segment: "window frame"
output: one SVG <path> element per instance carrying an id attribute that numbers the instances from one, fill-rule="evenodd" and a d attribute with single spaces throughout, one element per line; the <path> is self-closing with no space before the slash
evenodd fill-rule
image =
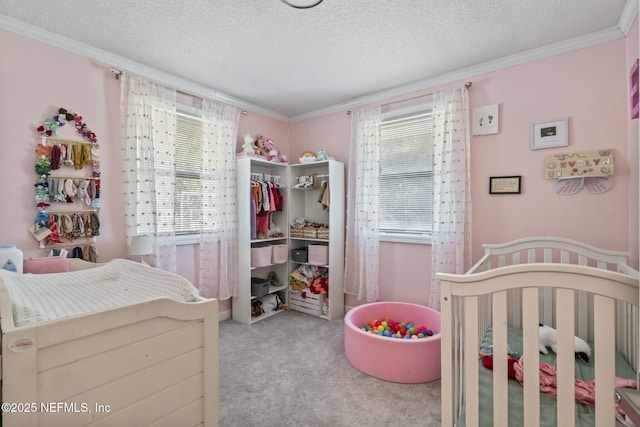
<path id="1" fill-rule="evenodd" d="M 379 231 L 379 238 L 381 242 L 403 243 L 410 244 L 421 244 L 430 245 L 432 242 L 432 231 L 428 233 L 416 233 L 412 234 L 398 233 Z M 390 120 L 423 113 L 433 110 L 433 102 L 428 102 L 405 108 L 389 111 L 382 114 L 381 121 Z M 380 149 L 383 149 L 382 144 Z"/>

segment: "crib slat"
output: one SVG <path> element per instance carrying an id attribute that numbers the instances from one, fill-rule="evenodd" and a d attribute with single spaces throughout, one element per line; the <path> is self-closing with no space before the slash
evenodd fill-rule
<path id="1" fill-rule="evenodd" d="M 532 248 L 527 250 L 527 262 L 530 263 L 535 263 L 536 261 L 536 249 L 534 248 Z M 546 251 L 545 253 L 545 258 L 546 256 Z"/>
<path id="2" fill-rule="evenodd" d="M 442 374 L 441 387 L 442 398 L 441 403 L 441 420 L 443 426 L 453 426 L 453 412 L 455 395 L 454 390 L 455 379 L 452 376 L 459 371 L 460 366 L 456 365 L 452 349 L 453 341 L 457 335 L 457 331 L 452 324 L 460 317 L 454 315 L 453 311 L 455 308 L 451 294 L 451 282 L 442 280 L 441 283 L 441 370 Z M 458 405 L 454 406 L 457 410 Z"/>
<path id="3" fill-rule="evenodd" d="M 541 305 L 539 309 L 542 323 L 548 325 L 552 325 L 556 322 L 553 321 L 553 289 L 546 287 L 540 290 L 538 298 Z"/>
<path id="4" fill-rule="evenodd" d="M 477 348 L 479 348 L 478 331 L 478 298 L 474 296 L 464 298 L 464 304 L 465 320 L 464 324 L 465 346 L 466 350 L 464 356 L 465 388 L 466 414 L 466 425 L 469 427 L 477 427 L 479 424 L 479 374 Z"/>
<path id="5" fill-rule="evenodd" d="M 589 338 L 589 332 L 588 327 L 589 327 L 590 309 L 588 302 L 588 294 L 585 292 L 577 292 L 577 305 L 576 318 L 577 326 L 576 335 L 586 340 Z"/>
<path id="6" fill-rule="evenodd" d="M 595 341 L 595 347 L 594 351 L 597 356 L 594 360 L 596 389 L 595 400 L 596 409 L 595 414 L 595 425 L 599 427 L 614 427 L 614 401 L 611 390 L 614 390 L 615 360 L 615 337 L 611 332 L 615 327 L 614 317 L 615 313 L 615 301 L 611 298 L 596 295 L 594 298 L 594 321 L 595 329 L 594 333 Z"/>
<path id="7" fill-rule="evenodd" d="M 575 358 L 574 347 L 574 293 L 572 290 L 557 288 L 556 293 L 557 344 L 558 348 L 557 359 L 557 389 L 558 393 L 557 398 L 557 426 L 575 426 L 575 367 L 574 362 Z"/>
<path id="8" fill-rule="evenodd" d="M 538 306 L 538 290 L 535 288 L 523 288 L 522 293 L 523 333 L 523 355 L 527 355 L 524 365 L 523 380 L 523 399 L 526 404 L 524 406 L 524 427 L 538 427 L 540 423 L 540 406 L 539 377 L 539 359 L 538 336 L 539 327 Z"/>
<path id="9" fill-rule="evenodd" d="M 507 362 L 507 291 L 501 291 L 493 293 L 493 314 L 492 318 L 493 322 L 493 408 L 494 426 L 504 426 L 508 425 L 508 392 L 507 383 L 508 379 Z"/>

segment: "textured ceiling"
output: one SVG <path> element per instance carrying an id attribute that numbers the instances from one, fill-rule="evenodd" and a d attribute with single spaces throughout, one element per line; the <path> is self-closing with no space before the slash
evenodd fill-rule
<path id="1" fill-rule="evenodd" d="M 459 70 L 579 37 L 617 28 L 628 0 L 325 0 L 316 8 L 303 10 L 294 9 L 277 0 L 111 0 L 107 1 L 69 0 L 59 3 L 48 0 L 3 1 L 0 5 L 2 15 L 193 82 L 287 117 L 299 115 L 440 76 Z"/>

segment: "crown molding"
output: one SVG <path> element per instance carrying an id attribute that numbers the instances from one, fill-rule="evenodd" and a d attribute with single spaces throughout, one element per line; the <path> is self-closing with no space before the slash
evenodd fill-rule
<path id="1" fill-rule="evenodd" d="M 628 0 L 619 19 L 618 26 L 621 32 L 626 36 L 627 36 L 638 14 L 639 9 L 638 0 Z"/>
<path id="2" fill-rule="evenodd" d="M 0 28 L 53 46 L 110 65 L 105 71 L 112 67 L 145 76 L 173 87 L 181 91 L 212 99 L 286 123 L 290 122 L 289 118 L 281 114 L 230 96 L 217 90 L 191 81 L 178 76 L 96 48 L 80 42 L 64 37 L 0 14 Z"/>
<path id="3" fill-rule="evenodd" d="M 479 75 L 569 52 L 622 38 L 626 35 L 616 26 L 611 28 L 603 30 L 583 36 L 567 40 L 506 57 L 446 73 L 435 77 L 357 98 L 309 112 L 289 117 L 289 122 L 294 123 L 350 109 L 355 107 L 387 100 L 391 98 L 407 95 L 464 79 L 469 79 Z M 628 4 L 632 2 L 637 2 L 637 0 L 629 0 Z"/>
<path id="4" fill-rule="evenodd" d="M 312 111 L 288 117 L 276 112 L 228 95 L 217 90 L 160 70 L 64 37 L 0 14 L 0 29 L 4 29 L 41 42 L 96 60 L 113 67 L 146 76 L 195 95 L 217 100 L 285 123 L 294 123 L 409 94 L 464 79 L 469 79 L 475 76 L 588 47 L 625 37 L 629 32 L 638 13 L 638 0 L 627 0 L 626 4 L 617 26 L 587 35 L 567 40 L 506 57 L 461 69 L 435 77 L 360 97 Z"/>

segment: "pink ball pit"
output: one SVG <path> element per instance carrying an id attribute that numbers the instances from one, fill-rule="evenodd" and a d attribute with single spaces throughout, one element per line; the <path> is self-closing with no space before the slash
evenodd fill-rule
<path id="1" fill-rule="evenodd" d="M 388 381 L 400 383 L 422 383 L 440 379 L 440 364 L 441 360 L 440 345 L 441 317 L 439 312 L 428 307 L 410 303 L 392 302 L 380 302 L 361 305 L 349 310 L 344 319 L 344 338 L 345 352 L 347 359 L 355 368 L 368 375 Z M 418 325 L 423 325 L 434 332 L 433 336 L 420 339 L 395 339 L 366 332 L 360 328 L 376 319 L 383 320 L 385 316 L 396 321 L 408 320 Z"/>

